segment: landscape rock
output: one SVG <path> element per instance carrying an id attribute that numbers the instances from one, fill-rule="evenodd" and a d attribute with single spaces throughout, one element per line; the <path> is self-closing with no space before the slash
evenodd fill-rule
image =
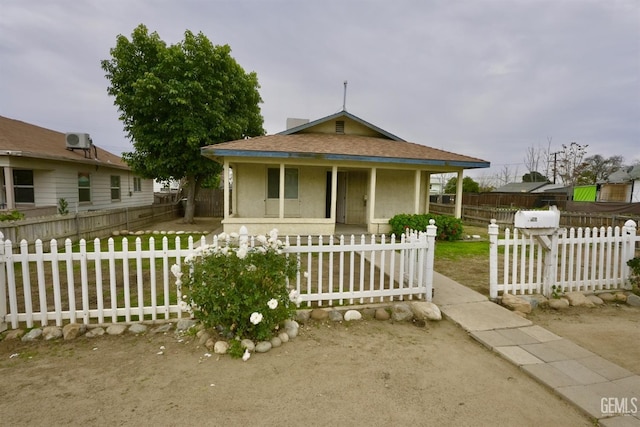
<path id="1" fill-rule="evenodd" d="M 105 329 L 101 327 L 97 327 L 89 330 L 85 335 L 88 338 L 92 338 L 102 336 L 106 333 Z"/>
<path id="2" fill-rule="evenodd" d="M 558 298 L 560 299 L 551 298 L 553 299 L 549 299 L 548 303 L 550 308 L 558 310 L 569 308 L 570 304 L 568 300 L 564 298 Z"/>
<path id="3" fill-rule="evenodd" d="M 532 309 L 535 309 L 540 306 L 544 306 L 548 304 L 548 299 L 544 296 L 540 294 L 532 294 L 530 295 L 519 295 L 519 297 L 526 301 L 530 304 Z"/>
<path id="4" fill-rule="evenodd" d="M 605 292 L 597 294 L 598 297 L 605 302 L 611 302 L 615 301 L 615 297 L 612 293 L 608 292 Z"/>
<path id="5" fill-rule="evenodd" d="M 295 317 L 295 320 L 303 324 L 309 321 L 311 312 L 311 310 L 298 310 Z"/>
<path id="6" fill-rule="evenodd" d="M 216 342 L 213 338 L 209 338 L 204 345 L 209 351 L 211 351 L 213 350 L 215 346 L 215 342 Z"/>
<path id="7" fill-rule="evenodd" d="M 245 349 L 249 350 L 249 352 L 253 352 L 255 349 L 255 345 L 253 341 L 249 339 L 242 339 L 241 342 L 241 346 L 244 350 Z"/>
<path id="8" fill-rule="evenodd" d="M 632 293 L 633 294 L 629 294 L 627 297 L 626 303 L 631 306 L 638 307 L 640 307 L 640 296 L 637 295 Z"/>
<path id="9" fill-rule="evenodd" d="M 229 345 L 226 341 L 216 341 L 214 345 L 214 353 L 217 354 L 224 354 L 228 351 Z"/>
<path id="10" fill-rule="evenodd" d="M 593 295 L 588 295 L 587 298 L 590 301 L 595 305 L 603 305 L 604 303 L 604 301 L 598 296 L 591 294 Z"/>
<path id="11" fill-rule="evenodd" d="M 255 351 L 257 353 L 265 353 L 271 350 L 272 346 L 271 342 L 267 341 L 261 341 L 256 344 Z"/>
<path id="12" fill-rule="evenodd" d="M 289 341 L 289 336 L 286 332 L 282 332 L 278 334 L 278 338 L 280 338 L 281 342 L 285 343 Z"/>
<path id="13" fill-rule="evenodd" d="M 121 324 L 113 324 L 109 326 L 108 326 L 106 330 L 107 334 L 110 335 L 119 335 L 123 334 L 126 330 L 128 326 Z"/>
<path id="14" fill-rule="evenodd" d="M 567 292 L 564 296 L 569 302 L 571 306 L 576 306 L 593 307 L 594 303 L 589 300 L 582 292 Z"/>
<path id="15" fill-rule="evenodd" d="M 614 301 L 621 302 L 626 302 L 627 298 L 626 294 L 625 294 L 622 292 L 618 292 L 614 294 Z"/>
<path id="16" fill-rule="evenodd" d="M 377 309 L 376 309 L 373 317 L 377 320 L 385 321 L 390 319 L 391 316 L 387 310 L 383 308 L 379 308 Z"/>
<path id="17" fill-rule="evenodd" d="M 289 339 L 293 339 L 297 337 L 299 328 L 299 324 L 294 320 L 286 320 L 284 323 L 284 332 L 288 335 Z"/>
<path id="18" fill-rule="evenodd" d="M 48 340 L 57 339 L 61 338 L 63 335 L 62 329 L 60 327 L 54 326 L 47 326 L 43 328 L 42 335 L 44 340 Z"/>
<path id="19" fill-rule="evenodd" d="M 205 330 L 200 330 L 202 331 L 198 331 L 197 335 L 196 335 L 198 339 L 198 344 L 201 345 L 205 345 L 208 340 L 211 339 L 211 335 Z"/>
<path id="20" fill-rule="evenodd" d="M 392 305 L 392 316 L 391 316 L 394 321 L 409 321 L 413 318 L 413 314 L 410 306 L 406 303 L 400 303 Z"/>
<path id="21" fill-rule="evenodd" d="M 278 337 L 275 337 L 271 338 L 270 342 L 273 348 L 276 348 L 281 346 L 282 344 L 282 342 L 280 338 Z"/>
<path id="22" fill-rule="evenodd" d="M 313 309 L 310 314 L 310 318 L 317 321 L 321 321 L 326 320 L 329 316 L 329 312 L 323 309 Z"/>
<path id="23" fill-rule="evenodd" d="M 336 310 L 332 310 L 328 312 L 328 317 L 330 321 L 336 322 L 340 322 L 343 320 L 343 316 L 342 313 Z"/>
<path id="24" fill-rule="evenodd" d="M 179 319 L 176 325 L 176 331 L 181 332 L 187 331 L 190 328 L 197 324 L 197 321 L 193 319 Z"/>
<path id="25" fill-rule="evenodd" d="M 517 296 L 507 293 L 503 293 L 501 301 L 503 306 L 508 308 L 513 311 L 516 311 L 528 314 L 531 312 L 532 308 L 531 304 L 526 300 Z"/>
<path id="26" fill-rule="evenodd" d="M 129 327 L 128 331 L 132 333 L 137 334 L 145 333 L 147 330 L 147 326 L 139 323 L 134 323 Z"/>
<path id="27" fill-rule="evenodd" d="M 33 341 L 41 337 L 42 335 L 42 329 L 38 328 L 34 328 L 22 336 L 21 340 L 24 342 Z"/>
<path id="28" fill-rule="evenodd" d="M 362 319 L 362 315 L 359 311 L 355 310 L 349 310 L 345 312 L 344 316 L 344 320 L 347 321 L 353 321 L 360 320 Z"/>
<path id="29" fill-rule="evenodd" d="M 411 303 L 411 307 L 413 315 L 416 319 L 423 320 L 433 320 L 437 321 L 442 320 L 442 316 L 441 311 L 437 305 L 431 302 L 423 301 L 419 302 L 415 302 Z"/>
<path id="30" fill-rule="evenodd" d="M 72 340 L 85 333 L 86 329 L 86 325 L 77 323 L 71 323 L 64 326 L 62 330 L 64 340 Z"/>
<path id="31" fill-rule="evenodd" d="M 4 336 L 3 340 L 14 340 L 22 338 L 22 337 L 25 333 L 26 332 L 22 329 L 14 329 L 16 330 L 11 330 L 7 332 Z"/>

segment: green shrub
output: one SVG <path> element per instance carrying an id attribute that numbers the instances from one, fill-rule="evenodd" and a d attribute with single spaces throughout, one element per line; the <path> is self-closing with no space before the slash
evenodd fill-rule
<path id="1" fill-rule="evenodd" d="M 58 201 L 58 214 L 62 215 L 66 215 L 69 213 L 68 208 L 68 203 L 64 198 L 60 198 Z"/>
<path id="2" fill-rule="evenodd" d="M 461 239 L 463 232 L 462 220 L 451 216 L 430 214 L 397 214 L 389 220 L 393 232 L 396 236 L 400 236 L 407 228 L 424 232 L 429 224 L 429 220 L 433 219 L 438 229 L 436 239 L 451 241 Z"/>
<path id="3" fill-rule="evenodd" d="M 24 214 L 16 210 L 14 210 L 13 212 L 0 214 L 0 221 L 9 221 L 20 220 L 25 218 Z"/>
<path id="4" fill-rule="evenodd" d="M 207 327 L 214 327 L 225 337 L 240 340 L 246 338 L 257 341 L 271 339 L 284 321 L 293 317 L 296 309 L 294 302 L 300 302 L 297 293 L 287 289 L 287 279 L 294 279 L 297 270 L 296 259 L 282 253 L 283 244 L 277 237 L 277 231 L 273 230 L 269 237 L 257 236 L 255 248 L 238 241 L 238 235 L 220 235 L 219 245 L 200 248 L 195 256 L 185 259 L 186 270 L 191 272 L 182 284 L 184 308 L 193 310 L 193 315 Z M 172 269 L 179 282 L 181 274 L 176 264 Z"/>

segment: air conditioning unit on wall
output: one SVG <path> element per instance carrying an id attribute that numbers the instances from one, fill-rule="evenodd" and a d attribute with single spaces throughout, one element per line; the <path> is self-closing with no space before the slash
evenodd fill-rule
<path id="1" fill-rule="evenodd" d="M 73 133 L 66 133 L 65 137 L 66 145 L 67 149 L 88 149 L 91 147 L 92 143 L 89 133 L 79 133 L 75 132 Z"/>

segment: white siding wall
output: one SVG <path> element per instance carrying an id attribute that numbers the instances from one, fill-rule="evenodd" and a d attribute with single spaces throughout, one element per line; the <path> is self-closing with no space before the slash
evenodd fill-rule
<path id="1" fill-rule="evenodd" d="M 69 212 L 105 209 L 152 205 L 154 200 L 153 191 L 153 181 L 149 179 L 142 179 L 142 192 L 133 192 L 133 174 L 126 170 L 101 166 L 97 167 L 89 165 L 24 158 L 11 158 L 8 165 L 13 168 L 30 169 L 34 171 L 34 190 L 36 207 L 49 206 L 57 206 L 59 199 L 64 198 L 68 203 Z M 91 177 L 91 202 L 78 205 L 78 172 L 88 172 Z M 120 175 L 121 195 L 120 201 L 111 201 L 110 184 L 111 175 Z M 131 196 L 128 195 L 131 189 Z"/>

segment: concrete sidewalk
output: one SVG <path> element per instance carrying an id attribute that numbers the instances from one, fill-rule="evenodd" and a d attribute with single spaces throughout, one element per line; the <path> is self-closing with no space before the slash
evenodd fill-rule
<path id="1" fill-rule="evenodd" d="M 640 426 L 640 376 L 633 373 L 539 326 L 490 301 L 484 296 L 438 273 L 434 273 L 434 303 L 438 305 L 444 316 L 464 329 L 475 339 L 510 362 L 516 365 L 536 380 L 545 385 L 598 421 L 600 426 Z M 640 343 L 628 343 L 633 346 Z"/>

